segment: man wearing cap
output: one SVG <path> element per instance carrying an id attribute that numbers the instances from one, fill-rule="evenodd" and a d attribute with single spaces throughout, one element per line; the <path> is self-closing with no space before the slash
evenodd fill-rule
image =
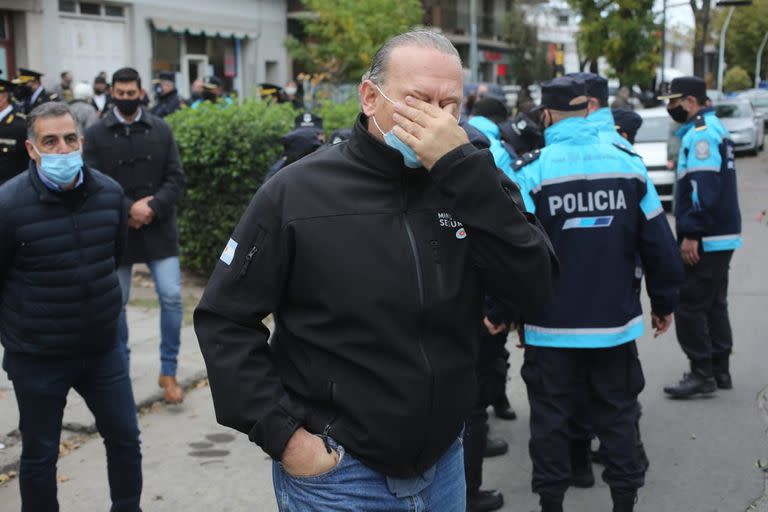
<path id="1" fill-rule="evenodd" d="M 573 78 L 584 82 L 586 89 L 589 102 L 588 105 L 588 120 L 597 127 L 601 141 L 611 143 L 616 143 L 627 146 L 627 141 L 617 133 L 613 116 L 608 104 L 608 81 L 603 77 L 594 73 L 584 72 L 579 73 L 574 73 L 567 75 Z"/>
<path id="2" fill-rule="evenodd" d="M 101 73 L 94 78 L 92 104 L 95 108 L 99 116 L 102 117 L 107 113 L 112 105 L 112 99 L 109 93 L 109 86 L 105 77 Z"/>
<path id="3" fill-rule="evenodd" d="M 29 159 L 24 142 L 26 138 L 26 124 L 25 115 L 16 108 L 11 101 L 12 92 L 14 87 L 11 82 L 0 79 L 0 185 L 27 169 Z"/>
<path id="4" fill-rule="evenodd" d="M 610 487 L 614 512 L 632 512 L 638 489 L 644 484 L 644 470 L 636 448 L 638 395 L 645 385 L 635 340 L 643 334 L 643 319 L 640 301 L 640 279 L 636 272 L 638 258 L 643 264 L 652 311 L 652 325 L 657 336 L 669 329 L 683 276 L 682 263 L 661 204 L 641 159 L 624 145 L 602 142 L 596 124 L 587 119 L 588 99 L 584 82 L 572 77 L 561 77 L 542 84 L 542 105 L 538 108 L 545 132 L 546 145 L 539 153 L 529 154 L 515 162 L 512 178 L 519 183 L 528 210 L 537 214 L 550 237 L 563 266 L 560 284 L 549 304 L 524 318 L 525 356 L 521 373 L 528 390 L 531 412 L 530 452 L 533 463 L 533 491 L 539 494 L 543 512 L 562 512 L 563 498 L 572 478 L 570 455 L 573 419 L 587 418 L 600 441 L 605 467 L 603 478 Z"/>
<path id="5" fill-rule="evenodd" d="M 682 138 L 678 161 L 674 209 L 678 242 L 686 270 L 686 279 L 675 315 L 678 341 L 690 362 L 690 372 L 685 373 L 678 385 L 665 387 L 664 391 L 672 397 L 687 397 L 732 388 L 729 360 L 732 349 L 732 335 L 728 312 L 727 297 L 729 264 L 734 250 L 742 245 L 740 212 L 739 208 L 733 143 L 729 133 L 716 116 L 713 109 L 705 106 L 707 101 L 705 82 L 697 76 L 675 78 L 671 83 L 670 94 L 662 97 L 669 100 L 667 110 L 671 118 L 682 125 L 676 134 Z"/>
<path id="6" fill-rule="evenodd" d="M 222 82 L 220 78 L 211 75 L 204 78 L 202 84 L 202 89 L 201 98 L 198 99 L 191 104 L 189 108 L 197 109 L 203 102 L 208 101 L 212 103 L 222 102 L 222 106 L 227 107 L 235 103 L 229 96 L 223 96 Z"/>
<path id="7" fill-rule="evenodd" d="M 181 101 L 175 86 L 175 74 L 172 72 L 159 72 L 158 80 L 159 90 L 159 94 L 157 98 L 157 103 L 151 108 L 151 113 L 159 117 L 165 117 L 181 108 Z"/>
<path id="8" fill-rule="evenodd" d="M 41 81 L 42 73 L 32 70 L 23 68 L 19 68 L 17 76 L 12 83 L 17 84 L 16 96 L 22 103 L 22 109 L 25 114 L 29 113 L 36 107 L 46 102 L 59 100 L 58 95 L 54 93 L 49 94 L 42 85 Z"/>
<path id="9" fill-rule="evenodd" d="M 499 125 L 503 142 L 511 147 L 516 154 L 520 155 L 540 149 L 544 146 L 544 138 L 538 124 L 526 112 L 518 112 L 513 119 L 504 122 Z"/>
<path id="10" fill-rule="evenodd" d="M 615 124 L 616 132 L 631 144 L 634 144 L 636 135 L 642 125 L 643 121 L 642 117 L 639 114 L 632 110 L 620 109 L 613 109 L 612 112 Z"/>

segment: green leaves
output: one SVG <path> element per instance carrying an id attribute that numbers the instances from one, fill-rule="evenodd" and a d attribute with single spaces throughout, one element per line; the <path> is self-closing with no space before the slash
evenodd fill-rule
<path id="1" fill-rule="evenodd" d="M 647 84 L 652 78 L 656 67 L 660 62 L 660 40 L 657 33 L 658 27 L 655 22 L 652 11 L 653 0 L 571 0 L 570 4 L 582 14 L 578 39 L 581 53 L 590 61 L 596 62 L 599 57 L 605 57 L 612 70 L 612 75 L 619 79 L 623 85 Z"/>
<path id="2" fill-rule="evenodd" d="M 374 53 L 388 38 L 405 31 L 423 21 L 423 12 L 420 0 L 303 0 L 304 5 L 316 15 L 303 20 L 306 41 L 299 41 L 290 37 L 286 42 L 286 47 L 293 58 L 303 63 L 310 73 L 323 72 L 329 73 L 335 83 L 350 81 L 358 81 L 367 68 Z"/>
<path id="3" fill-rule="evenodd" d="M 737 7 L 728 29 L 726 40 L 726 60 L 728 67 L 726 71 L 730 71 L 732 66 L 740 66 L 751 77 L 751 81 L 746 87 L 753 87 L 755 65 L 758 48 L 764 36 L 768 30 L 768 0 L 753 0 L 753 6 Z M 728 9 L 719 9 L 714 25 L 718 35 Z M 765 77 L 768 70 L 768 49 L 764 51 L 761 76 Z"/>
<path id="4" fill-rule="evenodd" d="M 727 92 L 732 92 L 747 89 L 752 87 L 753 82 L 746 70 L 739 66 L 732 67 L 729 67 L 725 73 L 723 79 L 723 89 Z"/>
<path id="5" fill-rule="evenodd" d="M 187 175 L 187 189 L 180 205 L 178 221 L 182 264 L 185 269 L 203 275 L 209 275 L 233 230 L 253 195 L 261 185 L 268 169 L 279 157 L 284 149 L 279 139 L 293 129 L 295 116 L 299 113 L 288 104 L 270 104 L 252 99 L 241 106 L 226 107 L 204 103 L 197 109 L 184 108 L 166 118 L 174 133 L 181 155 L 182 165 Z M 339 127 L 353 127 L 359 108 L 359 100 L 355 99 L 343 104 L 323 103 L 315 113 L 323 117 L 326 135 Z"/>

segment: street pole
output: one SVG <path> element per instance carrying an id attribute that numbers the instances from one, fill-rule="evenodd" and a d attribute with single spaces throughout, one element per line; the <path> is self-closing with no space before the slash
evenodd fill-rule
<path id="1" fill-rule="evenodd" d="M 724 60 L 725 42 L 725 38 L 728 27 L 735 10 L 735 6 L 731 6 L 724 24 L 721 30 L 720 36 L 719 47 L 718 70 L 717 90 L 722 93 L 722 88 L 724 69 L 725 65 Z"/>
<path id="2" fill-rule="evenodd" d="M 477 29 L 477 0 L 470 0 L 470 73 L 472 83 L 478 83 L 478 52 Z"/>
<path id="3" fill-rule="evenodd" d="M 757 53 L 756 63 L 755 70 L 755 88 L 758 88 L 760 83 L 760 77 L 762 56 L 763 52 L 768 41 L 768 30 L 765 34 L 761 44 Z"/>
<path id="4" fill-rule="evenodd" d="M 664 0 L 663 3 L 662 26 L 661 55 L 661 73 L 660 82 L 658 85 L 659 90 L 663 95 L 665 92 L 660 90 L 665 80 L 665 72 L 666 50 L 666 22 L 667 0 Z"/>

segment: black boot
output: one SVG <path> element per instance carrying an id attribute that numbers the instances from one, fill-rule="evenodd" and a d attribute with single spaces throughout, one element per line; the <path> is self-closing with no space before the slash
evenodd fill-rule
<path id="1" fill-rule="evenodd" d="M 613 512 L 633 512 L 635 503 L 637 498 L 637 491 L 635 490 L 631 491 L 611 489 L 611 494 L 613 502 Z"/>
<path id="2" fill-rule="evenodd" d="M 675 398 L 685 398 L 697 395 L 704 395 L 713 393 L 716 389 L 717 385 L 713 375 L 711 362 L 695 362 L 691 361 L 691 371 L 684 374 L 683 379 L 679 382 L 677 386 L 669 386 L 664 388 L 664 392 Z"/>
<path id="3" fill-rule="evenodd" d="M 570 443 L 571 475 L 571 485 L 580 488 L 589 488 L 595 486 L 595 479 L 590 458 L 590 440 L 580 440 L 572 439 Z"/>
<path id="4" fill-rule="evenodd" d="M 517 417 L 515 412 L 512 408 L 506 395 L 504 395 L 503 398 L 494 403 L 493 406 L 494 412 L 496 417 L 501 419 L 508 420 L 515 420 Z"/>
<path id="5" fill-rule="evenodd" d="M 504 501 L 503 496 L 498 490 L 478 490 L 478 491 L 467 496 L 467 512 L 488 512 L 497 510 L 503 507 Z"/>
<path id="6" fill-rule="evenodd" d="M 713 358 L 713 373 L 718 388 L 728 390 L 733 388 L 732 380 L 729 368 L 729 356 Z"/>
<path id="7" fill-rule="evenodd" d="M 508 451 L 508 444 L 505 440 L 499 439 L 487 438 L 485 449 L 483 453 L 483 457 L 489 458 L 490 457 L 494 457 L 506 454 Z"/>
<path id="8" fill-rule="evenodd" d="M 541 496 L 540 499 L 541 512 L 563 512 L 563 497 L 556 498 Z"/>

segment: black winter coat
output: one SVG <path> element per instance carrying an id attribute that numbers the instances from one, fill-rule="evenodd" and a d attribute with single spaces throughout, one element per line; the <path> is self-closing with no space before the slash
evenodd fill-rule
<path id="1" fill-rule="evenodd" d="M 61 193 L 50 191 L 41 180 L 32 161 L 28 170 L 0 186 L 0 341 L 7 351 L 42 356 L 66 356 L 107 351 L 117 343 L 117 328 L 121 305 L 121 293 L 116 270 L 125 239 L 126 219 L 121 188 L 115 181 L 97 171 L 84 167 L 84 183 L 72 191 Z"/>
<path id="2" fill-rule="evenodd" d="M 151 112 L 154 115 L 160 117 L 165 117 L 180 109 L 182 104 L 177 91 L 175 90 L 159 97 L 157 104 L 152 107 Z"/>
<path id="3" fill-rule="evenodd" d="M 414 477 L 429 469 L 456 439 L 475 399 L 475 362 L 484 290 L 523 312 L 544 305 L 552 294 L 559 267 L 545 235 L 533 216 L 522 212 L 509 195 L 515 185 L 497 171 L 491 154 L 466 144 L 445 155 L 430 172 L 405 168 L 402 155 L 370 135 L 361 116 L 349 141 L 322 149 L 281 170 L 257 192 L 223 252 L 195 314 L 195 329 L 206 362 L 218 421 L 244 432 L 274 458 L 279 459 L 290 436 L 301 425 L 312 433 L 330 435 L 368 466 L 389 476 Z M 262 319 L 273 312 L 277 326 L 271 343 Z"/>
<path id="4" fill-rule="evenodd" d="M 129 229 L 126 249 L 122 262 L 128 264 L 151 261 L 179 255 L 178 232 L 176 222 L 176 204 L 183 192 L 187 180 L 181 167 L 178 149 L 169 126 L 161 119 L 144 110 L 139 120 L 129 125 L 121 123 L 111 109 L 107 115 L 89 128 L 85 136 L 84 157 L 86 163 L 116 180 L 124 190 L 126 208 L 130 209 L 133 202 L 147 196 L 155 196 L 148 204 L 155 211 L 155 218 L 152 223 L 139 229 Z"/>

